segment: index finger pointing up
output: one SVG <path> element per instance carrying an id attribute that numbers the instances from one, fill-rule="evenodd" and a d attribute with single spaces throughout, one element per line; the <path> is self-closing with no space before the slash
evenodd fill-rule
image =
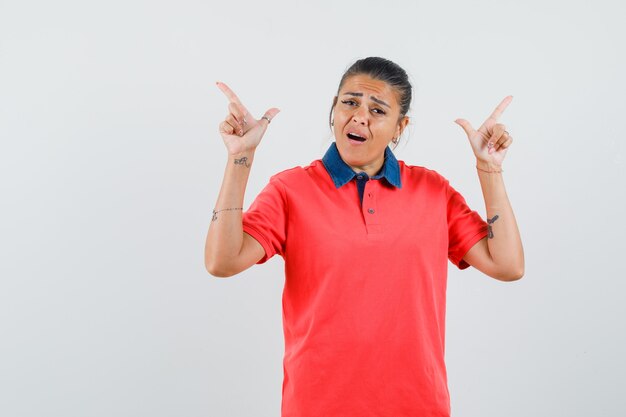
<path id="1" fill-rule="evenodd" d="M 226 96 L 229 100 L 229 101 L 234 102 L 238 104 L 242 104 L 237 95 L 225 84 L 221 82 L 217 81 L 216 82 L 216 83 L 218 87 Z"/>
<path id="2" fill-rule="evenodd" d="M 225 84 L 221 82 L 217 81 L 216 82 L 216 83 L 218 87 L 226 96 L 231 103 L 236 103 L 241 110 L 242 113 L 244 117 L 248 114 L 248 112 L 247 108 L 243 105 L 236 94 Z"/>
<path id="3" fill-rule="evenodd" d="M 513 98 L 512 96 L 506 96 L 500 103 L 492 113 L 489 117 L 489 119 L 493 119 L 493 120 L 497 121 L 507 107 L 509 105 Z"/>

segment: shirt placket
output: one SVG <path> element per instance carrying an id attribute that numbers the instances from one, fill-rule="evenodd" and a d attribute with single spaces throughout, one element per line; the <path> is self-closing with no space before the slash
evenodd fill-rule
<path id="1" fill-rule="evenodd" d="M 379 185 L 379 180 L 369 180 L 365 185 L 363 197 L 363 202 L 361 207 L 363 216 L 364 217 L 367 234 L 376 234 L 381 233 L 382 229 L 380 221 L 380 215 L 378 212 L 377 201 L 377 197 Z"/>

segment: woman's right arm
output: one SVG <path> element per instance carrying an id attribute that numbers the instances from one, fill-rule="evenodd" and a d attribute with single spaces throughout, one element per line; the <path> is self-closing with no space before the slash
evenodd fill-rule
<path id="1" fill-rule="evenodd" d="M 265 251 L 259 242 L 243 231 L 242 218 L 244 195 L 256 149 L 270 122 L 266 118 L 273 119 L 279 111 L 275 108 L 269 109 L 261 119 L 257 120 L 253 118 L 232 90 L 222 83 L 217 82 L 218 86 L 229 99 L 229 113 L 220 125 L 220 133 L 228 151 L 228 158 L 221 187 L 214 210 L 206 240 L 205 251 L 205 267 L 210 274 L 219 277 L 230 277 L 250 267 L 263 257 Z"/>

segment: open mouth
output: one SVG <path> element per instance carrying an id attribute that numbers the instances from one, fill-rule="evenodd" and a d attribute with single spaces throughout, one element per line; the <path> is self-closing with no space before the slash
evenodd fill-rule
<path id="1" fill-rule="evenodd" d="M 349 133 L 347 134 L 348 138 L 349 138 L 356 141 L 363 142 L 367 139 L 366 138 L 359 136 L 353 133 Z"/>

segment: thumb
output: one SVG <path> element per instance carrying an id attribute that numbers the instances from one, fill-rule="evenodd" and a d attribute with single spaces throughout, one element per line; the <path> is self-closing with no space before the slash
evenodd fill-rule
<path id="1" fill-rule="evenodd" d="M 471 125 L 467 120 L 463 119 L 457 119 L 456 118 L 455 123 L 462 127 L 465 132 L 469 138 L 473 137 L 475 133 L 475 131 Z"/>
<path id="2" fill-rule="evenodd" d="M 268 122 L 264 124 L 267 128 L 267 126 L 280 111 L 278 108 L 269 108 L 265 113 L 260 120 L 263 121 Z"/>

